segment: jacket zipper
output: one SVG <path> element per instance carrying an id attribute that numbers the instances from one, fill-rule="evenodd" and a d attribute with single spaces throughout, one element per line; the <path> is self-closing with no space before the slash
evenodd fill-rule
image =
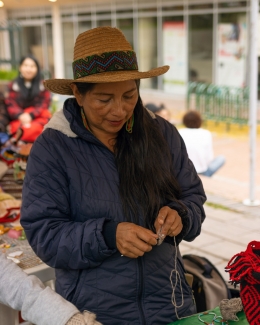
<path id="1" fill-rule="evenodd" d="M 140 256 L 137 260 L 138 262 L 139 276 L 139 280 L 138 297 L 138 303 L 141 319 L 141 323 L 142 325 L 146 325 L 146 322 L 143 309 L 142 302 L 143 284 L 143 274 L 142 259 Z"/>

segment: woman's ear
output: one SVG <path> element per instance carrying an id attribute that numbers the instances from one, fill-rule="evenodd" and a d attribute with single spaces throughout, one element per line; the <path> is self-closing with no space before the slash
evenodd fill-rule
<path id="1" fill-rule="evenodd" d="M 73 94 L 74 95 L 79 106 L 81 107 L 82 105 L 83 96 L 80 93 L 77 87 L 73 82 L 70 86 L 72 90 Z"/>

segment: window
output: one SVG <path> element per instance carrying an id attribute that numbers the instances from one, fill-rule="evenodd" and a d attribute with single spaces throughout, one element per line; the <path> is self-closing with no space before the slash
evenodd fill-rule
<path id="1" fill-rule="evenodd" d="M 189 18 L 189 76 L 189 81 L 195 81 L 199 82 L 212 83 L 213 55 L 213 15 L 209 14 L 204 15 L 190 15 Z"/>
<path id="2" fill-rule="evenodd" d="M 139 40 L 138 38 L 139 53 L 137 53 L 138 57 L 139 71 L 147 71 L 157 66 L 157 17 L 152 17 L 150 18 L 139 18 L 138 27 L 138 32 Z M 142 88 L 150 88 L 157 89 L 157 78 L 151 78 L 149 79 L 143 79 L 141 83 Z"/>

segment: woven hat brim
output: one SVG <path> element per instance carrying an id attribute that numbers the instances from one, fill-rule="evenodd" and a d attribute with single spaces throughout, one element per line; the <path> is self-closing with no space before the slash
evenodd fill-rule
<path id="1" fill-rule="evenodd" d="M 155 68 L 146 72 L 140 72 L 136 70 L 128 71 L 115 71 L 100 73 L 95 74 L 77 79 L 49 79 L 44 81 L 45 88 L 54 93 L 65 95 L 73 95 L 70 85 L 75 82 L 90 83 L 100 83 L 117 82 L 130 80 L 151 78 L 156 77 L 165 73 L 169 70 L 170 66 L 163 66 L 161 67 Z"/>

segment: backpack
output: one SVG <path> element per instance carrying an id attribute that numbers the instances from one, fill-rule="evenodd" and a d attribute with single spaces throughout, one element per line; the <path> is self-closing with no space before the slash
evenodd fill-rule
<path id="1" fill-rule="evenodd" d="M 226 282 L 215 266 L 210 262 L 207 258 L 196 255 L 191 254 L 187 254 L 182 256 L 184 267 L 187 272 L 193 276 L 192 288 L 195 301 L 198 313 L 201 312 L 216 308 L 218 306 L 222 299 L 231 299 L 231 294 Z"/>

